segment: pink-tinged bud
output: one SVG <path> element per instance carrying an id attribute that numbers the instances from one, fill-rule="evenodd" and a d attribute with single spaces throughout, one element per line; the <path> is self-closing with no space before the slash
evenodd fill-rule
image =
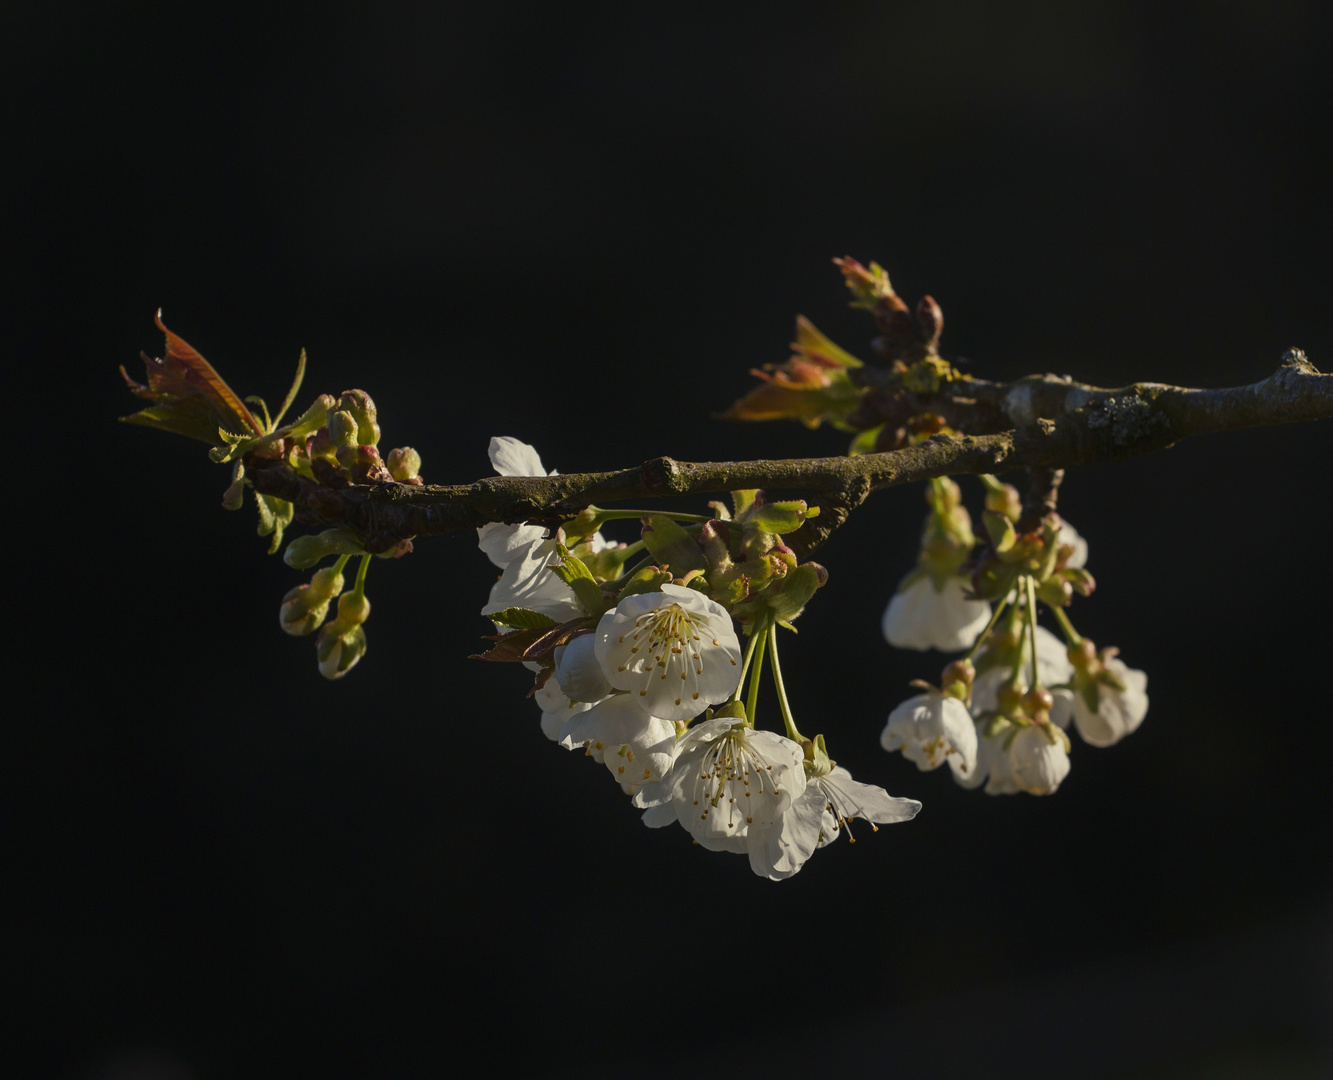
<path id="1" fill-rule="evenodd" d="M 933 345 L 937 343 L 943 328 L 943 318 L 942 311 L 938 303 L 931 296 L 926 295 L 919 300 L 915 312 L 916 322 L 922 336 L 928 344 Z"/>
<path id="2" fill-rule="evenodd" d="M 380 438 L 380 430 L 377 420 L 377 410 L 373 401 L 365 391 L 357 389 L 344 391 L 339 398 L 338 411 L 347 413 L 355 420 L 357 427 L 355 441 L 360 444 L 376 446 Z"/>
<path id="3" fill-rule="evenodd" d="M 391 449 L 386 462 L 387 468 L 395 480 L 404 483 L 420 483 L 421 456 L 416 450 L 409 447 Z"/>
<path id="4" fill-rule="evenodd" d="M 976 673 L 974 666 L 968 660 L 955 660 L 948 664 L 943 670 L 941 677 L 941 684 L 946 686 L 952 683 L 962 683 L 970 688 L 974 682 Z"/>
<path id="5" fill-rule="evenodd" d="M 1034 687 L 1025 693 L 1020 703 L 1024 713 L 1031 717 L 1040 719 L 1046 717 L 1054 703 L 1053 695 L 1045 687 Z"/>
<path id="6" fill-rule="evenodd" d="M 331 438 L 327 427 L 321 427 L 308 437 L 306 444 L 306 455 L 312 462 L 316 459 L 324 459 L 332 463 L 335 458 L 337 446 Z"/>
<path id="7" fill-rule="evenodd" d="M 1087 638 L 1082 638 L 1078 642 L 1071 644 L 1067 647 L 1067 655 L 1070 662 L 1076 669 L 1086 671 L 1098 662 L 1097 652 L 1094 642 Z"/>
<path id="8" fill-rule="evenodd" d="M 376 448 L 370 445 L 338 447 L 337 462 L 353 483 L 367 483 L 390 482 L 394 479 L 391 473 L 385 467 Z"/>
<path id="9" fill-rule="evenodd" d="M 813 568 L 816 575 L 817 587 L 822 588 L 827 584 L 829 576 L 829 572 L 823 565 L 816 562 L 811 561 L 804 564 Z"/>

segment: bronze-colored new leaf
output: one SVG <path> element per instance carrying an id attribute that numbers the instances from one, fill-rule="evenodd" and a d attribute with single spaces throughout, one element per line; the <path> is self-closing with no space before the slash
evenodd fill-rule
<path id="1" fill-rule="evenodd" d="M 147 384 L 141 384 L 130 377 L 122 364 L 120 371 L 132 393 L 155 404 L 121 420 L 125 422 L 159 428 L 212 444 L 217 444 L 219 428 L 247 435 L 263 435 L 264 429 L 241 399 L 195 349 L 164 326 L 160 309 L 154 321 L 166 338 L 165 355 L 160 360 L 141 354 L 147 369 Z"/>

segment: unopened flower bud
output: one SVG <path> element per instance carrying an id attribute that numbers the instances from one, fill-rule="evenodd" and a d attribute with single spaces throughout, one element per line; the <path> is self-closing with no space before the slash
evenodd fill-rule
<path id="1" fill-rule="evenodd" d="M 324 622 L 331 599 L 340 593 L 343 587 L 343 575 L 330 566 L 314 574 L 310 583 L 297 586 L 284 595 L 280 608 L 280 625 L 286 633 L 296 636 L 309 635 Z"/>
<path id="2" fill-rule="evenodd" d="M 943 317 L 941 308 L 933 298 L 928 295 L 922 297 L 918 302 L 915 313 L 916 321 L 922 336 L 928 344 L 934 345 L 938 340 L 943 328 Z"/>
<path id="3" fill-rule="evenodd" d="M 338 633 L 338 623 L 334 621 L 321 630 L 317 646 L 317 656 L 320 674 L 331 680 L 340 678 L 356 664 L 365 653 L 367 645 L 364 629 L 359 625 L 344 633 Z"/>
<path id="4" fill-rule="evenodd" d="M 1014 683 L 1007 683 L 998 691 L 997 698 L 998 711 L 1005 715 L 1012 715 L 1017 713 L 1021 708 L 1024 692 L 1021 686 Z"/>
<path id="5" fill-rule="evenodd" d="M 338 611 L 336 622 L 344 632 L 365 622 L 370 612 L 370 602 L 364 594 L 353 591 L 342 595 L 338 602 Z"/>
<path id="6" fill-rule="evenodd" d="M 951 662 L 943 669 L 941 680 L 942 685 L 947 687 L 950 683 L 961 683 L 970 688 L 975 679 L 976 673 L 975 667 L 969 661 L 960 659 Z"/>
<path id="7" fill-rule="evenodd" d="M 1003 515 L 1016 522 L 1022 513 L 1022 500 L 1016 488 L 1009 484 L 1002 484 L 998 490 L 988 491 L 985 498 L 986 509 Z"/>
<path id="8" fill-rule="evenodd" d="M 380 437 L 380 430 L 377 420 L 377 411 L 374 402 L 366 392 L 361 390 L 350 390 L 342 392 L 337 409 L 350 415 L 357 423 L 357 434 L 356 441 L 360 444 L 376 446 Z"/>
<path id="9" fill-rule="evenodd" d="M 392 475 L 385 467 L 376 448 L 372 445 L 339 446 L 337 453 L 337 460 L 339 465 L 354 483 L 365 483 L 388 482 L 393 479 Z"/>
<path id="10" fill-rule="evenodd" d="M 1043 687 L 1038 686 L 1032 688 L 1025 693 L 1021 700 L 1021 708 L 1026 715 L 1038 719 L 1047 717 L 1054 702 L 1054 698 L 1050 691 Z"/>
<path id="11" fill-rule="evenodd" d="M 387 467 L 395 480 L 407 483 L 420 481 L 421 456 L 416 450 L 410 447 L 391 449 L 386 462 Z"/>
<path id="12" fill-rule="evenodd" d="M 1071 602 L 1074 590 L 1070 582 L 1062 578 L 1051 577 L 1043 581 L 1036 591 L 1039 600 L 1053 607 L 1061 607 L 1066 606 Z"/>
<path id="13" fill-rule="evenodd" d="M 348 412 L 340 409 L 333 412 L 329 415 L 326 429 L 329 438 L 335 447 L 342 448 L 358 445 L 358 425 L 356 419 Z"/>
<path id="14" fill-rule="evenodd" d="M 1067 647 L 1067 654 L 1070 662 L 1077 670 L 1086 670 L 1097 663 L 1097 652 L 1094 642 L 1087 638 L 1083 638 Z"/>

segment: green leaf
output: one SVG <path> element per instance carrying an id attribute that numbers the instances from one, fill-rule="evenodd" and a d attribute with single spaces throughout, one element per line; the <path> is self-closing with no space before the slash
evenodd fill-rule
<path id="1" fill-rule="evenodd" d="M 818 516 L 819 507 L 808 507 L 804 500 L 768 503 L 756 509 L 746 523 L 765 532 L 783 534 L 795 531 L 805 520 Z"/>
<path id="2" fill-rule="evenodd" d="M 270 430 L 276 428 L 281 422 L 283 417 L 291 406 L 302 384 L 305 372 L 307 359 L 304 347 L 300 353 L 296 372 L 293 383 L 282 403 L 277 414 L 273 419 Z"/>
<path id="3" fill-rule="evenodd" d="M 647 566 L 635 573 L 624 585 L 617 596 L 616 603 L 628 596 L 642 593 L 659 591 L 662 584 L 671 582 L 672 576 L 670 571 L 663 570 L 655 566 Z"/>
<path id="4" fill-rule="evenodd" d="M 692 537 L 677 523 L 662 514 L 648 514 L 643 517 L 642 537 L 645 545 L 658 564 L 668 567 L 676 577 L 683 576 L 690 571 L 703 569 L 707 566 L 703 553 Z"/>
<path id="5" fill-rule="evenodd" d="M 563 560 L 562 564 L 553 568 L 553 572 L 571 586 L 579 600 L 590 613 L 599 616 L 606 611 L 608 606 L 607 599 L 586 565 L 578 558 L 570 553 L 567 547 L 561 545 L 557 548 Z"/>
<path id="6" fill-rule="evenodd" d="M 863 366 L 863 362 L 837 345 L 821 332 L 806 318 L 798 315 L 796 323 L 796 345 L 799 349 L 813 352 L 845 368 L 858 368 Z"/>
<path id="7" fill-rule="evenodd" d="M 259 514 L 258 535 L 263 536 L 272 534 L 273 538 L 268 549 L 268 554 L 273 554 L 280 548 L 284 531 L 294 518 L 294 505 L 289 501 L 273 496 L 257 493 L 256 498 Z"/>
<path id="8" fill-rule="evenodd" d="M 858 432 L 851 442 L 848 452 L 848 456 L 858 456 L 875 452 L 879 437 L 886 425 L 882 424 L 878 426 Z"/>
<path id="9" fill-rule="evenodd" d="M 516 629 L 539 629 L 555 625 L 555 620 L 544 614 L 533 610 L 520 607 L 510 607 L 498 612 L 492 613 L 488 617 L 496 623 Z"/>

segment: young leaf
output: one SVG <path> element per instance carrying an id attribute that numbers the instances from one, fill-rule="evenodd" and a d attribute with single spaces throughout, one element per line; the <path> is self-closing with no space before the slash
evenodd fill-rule
<path id="1" fill-rule="evenodd" d="M 668 566 L 675 576 L 683 576 L 690 571 L 704 569 L 707 565 L 702 552 L 693 538 L 678 523 L 661 514 L 648 514 L 643 517 L 642 536 L 645 546 L 659 564 Z"/>
<path id="2" fill-rule="evenodd" d="M 519 607 L 510 607 L 498 612 L 491 613 L 488 617 L 496 623 L 516 629 L 539 629 L 555 625 L 555 620 L 545 614 L 530 609 Z"/>

